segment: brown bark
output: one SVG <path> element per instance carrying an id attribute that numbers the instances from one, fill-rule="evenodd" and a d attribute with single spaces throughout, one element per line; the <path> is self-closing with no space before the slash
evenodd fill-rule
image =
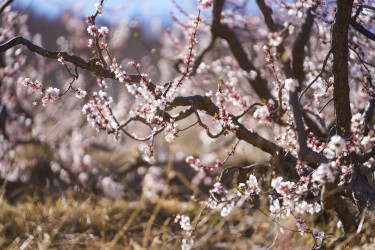
<path id="1" fill-rule="evenodd" d="M 348 32 L 352 10 L 353 0 L 337 0 L 337 11 L 335 17 L 335 21 L 333 25 L 332 38 L 333 60 L 334 89 L 333 93 L 336 121 L 336 130 L 339 135 L 347 139 L 350 137 L 350 130 L 351 116 L 349 92 L 348 65 L 348 55 L 349 51 L 348 40 Z"/>

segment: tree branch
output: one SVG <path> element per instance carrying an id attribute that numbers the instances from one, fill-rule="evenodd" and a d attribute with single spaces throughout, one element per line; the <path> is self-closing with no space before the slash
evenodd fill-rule
<path id="1" fill-rule="evenodd" d="M 316 6 L 309 8 L 307 11 L 307 16 L 301 28 L 301 32 L 299 32 L 299 33 L 293 44 L 292 55 L 293 59 L 292 64 L 293 72 L 295 77 L 298 81 L 300 86 L 302 86 L 303 81 L 305 77 L 305 74 L 303 68 L 303 64 L 305 57 L 305 49 L 304 49 L 309 40 L 312 27 L 314 23 L 315 14 L 315 10 L 317 6 Z"/>
<path id="2" fill-rule="evenodd" d="M 348 40 L 348 32 L 352 8 L 353 0 L 339 0 L 337 3 L 337 11 L 335 17 L 335 21 L 333 25 L 332 39 L 333 59 L 334 57 L 333 63 L 334 87 L 333 92 L 337 133 L 341 136 L 347 139 L 350 137 L 351 133 L 350 134 L 351 115 L 349 91 L 348 68 L 348 55 L 349 51 Z"/>
<path id="3" fill-rule="evenodd" d="M 2 14 L 6 7 L 10 5 L 11 3 L 12 5 L 13 0 L 8 0 L 4 2 L 3 2 L 1 6 L 0 7 L 0 14 Z"/>
<path id="4" fill-rule="evenodd" d="M 335 16 L 335 21 L 333 25 L 332 38 L 333 60 L 334 89 L 333 91 L 337 133 L 341 136 L 347 139 L 350 137 L 351 112 L 350 107 L 348 71 L 348 55 L 349 51 L 348 40 L 348 32 L 353 2 L 353 0 L 337 0 L 337 8 Z M 354 233 L 356 229 L 356 223 L 353 216 L 345 204 L 345 203 L 339 194 L 328 196 L 325 195 L 338 187 L 336 183 L 326 183 L 323 188 L 322 193 L 322 199 L 325 209 L 334 209 L 342 223 L 345 231 L 345 233 Z"/>
<path id="5" fill-rule="evenodd" d="M 268 83 L 266 79 L 262 78 L 260 75 L 260 70 L 256 69 L 252 62 L 248 58 L 246 53 L 242 45 L 234 31 L 227 25 L 221 23 L 221 14 L 224 4 L 225 0 L 218 0 L 214 2 L 213 15 L 213 20 L 211 28 L 212 35 L 215 37 L 219 37 L 227 41 L 234 56 L 242 69 L 248 72 L 252 70 L 257 71 L 257 76 L 255 80 L 248 79 L 251 85 L 259 97 L 265 99 L 271 99 L 272 96 L 267 86 Z"/>
<path id="6" fill-rule="evenodd" d="M 352 21 L 350 24 L 352 27 L 363 35 L 370 39 L 370 40 L 375 41 L 375 34 L 371 32 L 364 27 L 359 23 L 355 21 Z"/>
<path id="7" fill-rule="evenodd" d="M 73 64 L 82 69 L 90 71 L 94 73 L 99 76 L 106 78 L 116 79 L 115 74 L 109 70 L 106 69 L 101 66 L 96 64 L 89 61 L 87 62 L 80 57 L 74 55 L 70 55 L 66 52 L 58 51 L 50 51 L 32 43 L 32 42 L 24 38 L 19 36 L 12 39 L 5 43 L 0 45 L 0 54 L 18 45 L 22 45 L 26 46 L 29 50 L 47 58 L 58 59 L 60 56 L 64 58 L 64 60 Z M 135 82 L 139 83 L 141 79 L 141 75 L 127 75 L 131 82 Z"/>
<path id="8" fill-rule="evenodd" d="M 267 6 L 264 0 L 256 0 L 256 2 L 263 15 L 265 22 L 268 28 L 271 32 L 277 32 L 280 28 L 281 30 L 282 26 L 276 24 L 273 19 L 272 16 L 273 12 L 271 7 Z"/>

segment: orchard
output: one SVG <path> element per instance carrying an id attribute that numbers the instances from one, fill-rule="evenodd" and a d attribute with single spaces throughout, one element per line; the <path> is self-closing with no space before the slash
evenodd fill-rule
<path id="1" fill-rule="evenodd" d="M 184 8 L 180 1 L 172 0 L 171 27 L 157 33 L 155 38 L 147 40 L 147 30 L 134 20 L 107 25 L 105 20 L 116 7 L 111 1 L 101 0 L 92 6 L 93 13 L 64 14 L 61 19 L 66 32 L 57 38 L 53 50 L 43 45 L 49 33 L 31 33 L 28 14 L 12 8 L 12 0 L 4 0 L 0 6 L 0 175 L 1 181 L 0 248 L 45 249 L 75 248 L 90 249 L 265 249 L 346 249 L 375 247 L 375 82 L 375 8 L 372 0 L 258 0 L 254 1 L 220 0 L 196 0 L 191 9 Z M 138 50 L 127 49 L 131 43 L 136 43 Z"/>

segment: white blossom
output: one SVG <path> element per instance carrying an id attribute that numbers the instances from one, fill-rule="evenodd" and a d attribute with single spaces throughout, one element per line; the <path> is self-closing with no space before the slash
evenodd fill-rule
<path id="1" fill-rule="evenodd" d="M 336 155 L 339 155 L 344 149 L 346 144 L 345 139 L 338 135 L 333 135 L 335 136 L 332 136 L 328 145 L 331 150 L 335 151 Z"/>
<path id="2" fill-rule="evenodd" d="M 295 79 L 289 78 L 285 80 L 285 89 L 290 92 L 295 92 L 296 89 L 299 85 L 298 81 Z"/>
<path id="3" fill-rule="evenodd" d="M 96 10 L 99 14 L 100 15 L 101 15 L 103 10 L 103 6 L 99 3 L 95 3 L 95 6 Z"/>
<path id="4" fill-rule="evenodd" d="M 121 193 L 123 191 L 124 187 L 123 185 L 119 183 L 114 181 L 111 177 L 104 177 L 101 182 L 101 187 L 105 195 L 114 198 L 118 197 Z"/>
<path id="5" fill-rule="evenodd" d="M 338 173 L 338 170 L 335 162 L 332 162 L 328 163 L 324 163 L 319 166 L 313 174 L 312 177 L 313 180 L 323 184 L 327 182 L 331 182 L 330 183 L 334 182 Z"/>

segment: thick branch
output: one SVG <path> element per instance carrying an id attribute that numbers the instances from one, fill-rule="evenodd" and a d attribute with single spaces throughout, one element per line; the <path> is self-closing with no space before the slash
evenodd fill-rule
<path id="1" fill-rule="evenodd" d="M 293 72 L 290 68 L 290 64 L 287 65 L 285 72 L 287 78 L 296 78 L 301 86 L 305 75 L 303 69 L 303 62 L 305 57 L 304 48 L 308 41 L 309 41 L 311 29 L 314 21 L 314 16 L 313 12 L 316 7 L 313 7 L 308 10 L 306 19 L 295 41 L 294 42 L 292 54 L 293 54 Z M 299 104 L 298 91 L 289 91 L 289 102 L 292 109 L 294 120 L 294 124 L 297 132 L 297 136 L 299 148 L 298 155 L 302 160 L 312 163 L 319 164 L 323 162 L 327 162 L 327 160 L 324 156 L 309 149 L 307 145 L 307 132 L 306 132 L 302 116 L 303 116 L 303 112 Z M 310 119 L 309 124 L 313 123 Z M 305 117 L 309 119 L 306 115 Z"/>
<path id="2" fill-rule="evenodd" d="M 355 220 L 352 214 L 345 203 L 341 196 L 334 191 L 337 189 L 337 185 L 334 183 L 326 183 L 323 187 L 321 194 L 321 198 L 323 202 L 323 205 L 324 209 L 329 210 L 334 209 L 338 217 L 342 223 L 344 228 L 345 233 L 351 233 L 355 232 L 356 228 L 356 225 Z"/>
<path id="3" fill-rule="evenodd" d="M 277 172 L 295 180 L 299 179 L 295 166 L 296 166 L 297 160 L 295 157 L 281 147 L 274 143 L 262 137 L 257 133 L 249 130 L 242 124 L 238 121 L 236 117 L 232 116 L 231 117 L 234 125 L 239 126 L 235 133 L 237 138 L 246 142 L 268 153 L 272 156 L 271 164 L 275 167 Z M 209 115 L 214 117 L 215 115 L 219 114 L 219 109 L 208 97 L 196 95 L 195 96 L 181 97 L 176 97 L 170 105 L 171 107 L 186 106 L 190 106 L 194 104 L 195 109 L 205 111 Z"/>
<path id="4" fill-rule="evenodd" d="M 337 133 L 341 136 L 348 139 L 350 135 L 351 112 L 350 105 L 349 89 L 348 70 L 348 55 L 349 51 L 348 40 L 348 31 L 351 15 L 353 0 L 339 0 L 337 3 L 337 11 L 335 17 L 335 21 L 333 25 L 332 40 L 333 56 L 334 60 L 333 62 L 334 88 L 333 92 Z"/>
<path id="5" fill-rule="evenodd" d="M 352 27 L 363 35 L 372 40 L 375 41 L 375 34 L 371 32 L 364 27 L 359 23 L 355 21 L 352 21 L 350 24 Z"/>
<path id="6" fill-rule="evenodd" d="M 252 80 L 249 79 L 250 84 L 254 89 L 258 96 L 263 99 L 268 99 L 273 98 L 267 86 L 267 80 L 261 77 L 259 72 L 248 58 L 246 53 L 240 41 L 234 31 L 227 25 L 221 23 L 221 14 L 224 4 L 225 0 L 218 0 L 214 2 L 213 15 L 213 20 L 211 28 L 212 36 L 215 37 L 219 37 L 227 41 L 234 56 L 242 69 L 248 72 L 252 70 L 256 71 L 258 73 L 256 79 Z"/>
<path id="7" fill-rule="evenodd" d="M 275 23 L 272 17 L 273 12 L 271 7 L 267 6 L 264 0 L 256 0 L 256 2 L 263 15 L 265 22 L 269 30 L 273 32 L 277 32 L 281 27 Z"/>
<path id="8" fill-rule="evenodd" d="M 4 2 L 3 2 L 0 7 L 0 14 L 2 14 L 6 7 L 10 5 L 11 3 L 12 5 L 13 0 L 8 0 Z"/>
<path id="9" fill-rule="evenodd" d="M 307 12 L 307 16 L 305 21 L 301 28 L 301 32 L 298 35 L 295 41 L 294 41 L 292 53 L 293 59 L 292 65 L 295 78 L 297 79 L 301 87 L 305 76 L 305 74 L 303 68 L 303 64 L 305 57 L 305 49 L 304 49 L 309 40 L 311 31 L 314 21 L 315 14 L 314 13 L 316 7 L 311 7 L 313 8 L 309 8 Z"/>
<path id="10" fill-rule="evenodd" d="M 106 69 L 101 66 L 91 62 L 87 62 L 80 57 L 74 55 L 70 55 L 66 52 L 56 51 L 50 51 L 32 43 L 32 42 L 22 37 L 16 37 L 1 45 L 0 46 L 0 54 L 16 46 L 21 44 L 27 47 L 29 50 L 47 58 L 58 59 L 60 56 L 64 58 L 64 60 L 73 64 L 80 68 L 84 69 L 92 72 L 99 76 L 106 78 L 116 79 L 115 74 L 109 70 Z M 131 82 L 140 82 L 142 76 L 138 75 L 127 75 Z"/>
<path id="11" fill-rule="evenodd" d="M 336 120 L 337 133 L 341 136 L 347 139 L 350 137 L 350 129 L 351 115 L 349 93 L 348 70 L 348 55 L 349 51 L 348 42 L 348 31 L 352 8 L 353 0 L 337 0 L 337 8 L 335 16 L 335 21 L 333 25 L 332 40 L 333 57 L 334 59 L 333 63 L 334 87 L 333 91 Z M 334 209 L 342 223 L 345 231 L 345 233 L 353 233 L 356 229 L 356 223 L 351 213 L 347 208 L 340 195 L 338 194 L 326 197 L 325 195 L 338 187 L 335 183 L 326 183 L 322 191 L 322 196 L 324 207 L 327 209 Z"/>

